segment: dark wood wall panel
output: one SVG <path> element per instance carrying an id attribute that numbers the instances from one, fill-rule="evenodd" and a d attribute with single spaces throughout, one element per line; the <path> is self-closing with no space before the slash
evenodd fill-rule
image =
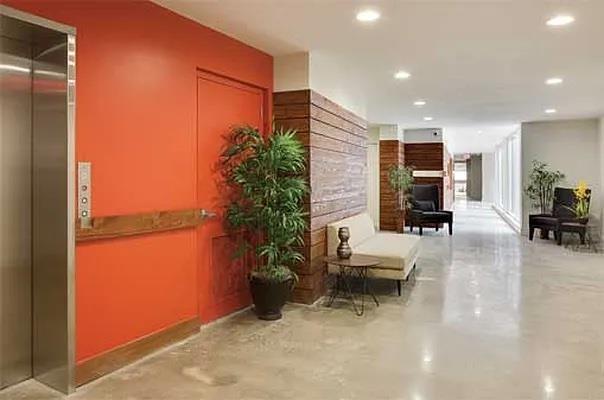
<path id="1" fill-rule="evenodd" d="M 295 91 L 290 91 L 278 92 L 274 93 L 273 102 L 274 106 L 289 106 L 299 104 L 310 106 L 310 90 L 297 90 Z M 276 119 L 278 112 L 275 107 L 274 113 Z"/>
<path id="2" fill-rule="evenodd" d="M 300 279 L 292 297 L 294 302 L 311 303 L 325 293 L 325 284 L 326 272 L 323 259 L 326 253 L 326 224 L 366 211 L 367 204 L 366 181 L 367 168 L 366 159 L 367 122 L 353 113 L 315 92 L 311 90 L 294 91 L 273 93 L 275 126 L 296 129 L 300 138 L 308 150 L 308 168 L 307 172 L 311 190 L 306 203 L 309 227 L 305 235 L 305 245 L 302 251 L 306 259 L 297 269 Z"/>
<path id="3" fill-rule="evenodd" d="M 440 171 L 444 170 L 443 164 L 444 156 L 444 148 L 443 143 L 407 143 L 404 145 L 405 161 L 405 165 L 413 167 L 414 170 L 427 171 Z"/>
<path id="4" fill-rule="evenodd" d="M 442 171 L 443 177 L 416 177 L 413 181 L 417 184 L 437 184 L 439 188 L 441 208 L 448 209 L 452 206 L 454 198 L 454 188 L 451 163 L 451 156 L 443 143 L 407 143 L 405 146 L 405 165 L 410 166 L 417 171 Z"/>
<path id="5" fill-rule="evenodd" d="M 278 126 L 283 126 L 292 129 L 296 130 L 300 134 L 306 134 L 306 136 L 301 138 L 305 145 L 309 145 L 310 135 L 309 137 L 310 129 L 310 124 L 307 118 L 303 119 L 275 119 L 275 124 Z"/>
<path id="6" fill-rule="evenodd" d="M 380 229 L 395 231 L 397 228 L 397 194 L 391 190 L 388 181 L 388 172 L 391 167 L 397 165 L 404 165 L 405 153 L 405 148 L 403 143 L 398 140 L 381 140 L 379 146 L 380 202 L 379 206 L 380 210 Z"/>

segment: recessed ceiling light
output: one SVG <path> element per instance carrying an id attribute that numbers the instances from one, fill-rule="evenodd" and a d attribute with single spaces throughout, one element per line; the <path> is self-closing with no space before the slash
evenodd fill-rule
<path id="1" fill-rule="evenodd" d="M 423 117 L 424 121 L 432 121 L 433 119 L 433 117 L 424 117 L 424 119 Z"/>
<path id="2" fill-rule="evenodd" d="M 396 72 L 394 76 L 397 79 L 408 79 L 411 75 L 410 73 L 401 70 L 401 71 Z"/>
<path id="3" fill-rule="evenodd" d="M 546 84 L 549 85 L 557 85 L 563 83 L 563 79 L 558 77 L 553 77 L 555 78 L 550 78 L 546 80 Z"/>
<path id="4" fill-rule="evenodd" d="M 546 109 L 545 112 L 547 114 L 553 114 L 557 112 L 557 110 L 553 108 L 548 108 L 550 109 Z"/>
<path id="5" fill-rule="evenodd" d="M 380 14 L 378 11 L 371 9 L 367 9 L 361 11 L 357 13 L 356 18 L 358 21 L 365 22 L 372 22 L 377 20 L 380 18 Z"/>
<path id="6" fill-rule="evenodd" d="M 426 105 L 426 101 L 422 100 L 418 100 L 413 103 L 416 106 L 421 106 L 419 107 Z"/>
<path id="7" fill-rule="evenodd" d="M 482 130 L 478 130 L 478 134 L 482 134 L 484 132 Z"/>
<path id="8" fill-rule="evenodd" d="M 557 15 L 547 20 L 546 24 L 549 26 L 564 26 L 572 23 L 576 20 L 573 16 L 569 15 Z"/>

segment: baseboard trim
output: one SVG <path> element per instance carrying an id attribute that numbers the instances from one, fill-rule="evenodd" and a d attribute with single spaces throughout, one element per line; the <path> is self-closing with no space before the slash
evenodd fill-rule
<path id="1" fill-rule="evenodd" d="M 490 205 L 500 217 L 518 234 L 521 234 L 521 226 L 511 215 L 501 208 L 494 204 Z"/>
<path id="2" fill-rule="evenodd" d="M 181 322 L 128 343 L 77 364 L 76 369 L 76 386 L 83 385 L 130 364 L 154 352 L 171 344 L 181 341 L 194 334 L 200 331 L 200 320 L 196 317 Z"/>

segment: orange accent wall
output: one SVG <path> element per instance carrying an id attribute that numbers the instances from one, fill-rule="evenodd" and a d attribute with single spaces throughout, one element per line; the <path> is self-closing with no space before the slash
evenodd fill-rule
<path id="1" fill-rule="evenodd" d="M 251 47 L 146 1 L 34 1 L 2 0 L 6 5 L 76 27 L 77 31 L 76 121 L 77 135 L 77 160 L 92 162 L 92 211 L 95 216 L 111 215 L 195 207 L 197 187 L 196 109 L 197 69 L 203 69 L 266 89 L 268 115 L 272 115 L 272 57 Z M 77 360 L 81 361 L 197 315 L 197 262 L 195 229 L 81 244 L 76 249 Z"/>

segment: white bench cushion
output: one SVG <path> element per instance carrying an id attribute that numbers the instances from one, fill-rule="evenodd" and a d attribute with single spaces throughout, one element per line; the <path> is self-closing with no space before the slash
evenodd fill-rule
<path id="1" fill-rule="evenodd" d="M 417 258 L 420 248 L 420 240 L 418 236 L 385 232 L 379 232 L 353 248 L 353 253 L 371 256 L 380 259 L 381 263 L 378 267 L 382 269 L 408 270 L 412 268 Z"/>

